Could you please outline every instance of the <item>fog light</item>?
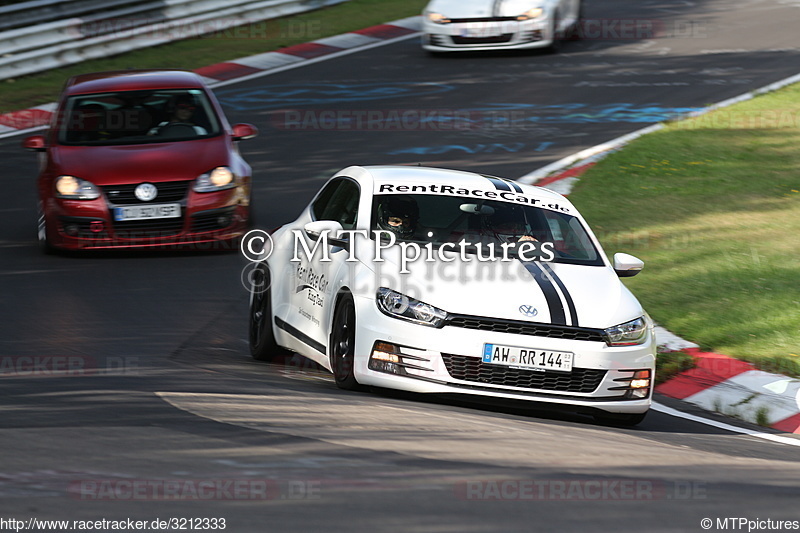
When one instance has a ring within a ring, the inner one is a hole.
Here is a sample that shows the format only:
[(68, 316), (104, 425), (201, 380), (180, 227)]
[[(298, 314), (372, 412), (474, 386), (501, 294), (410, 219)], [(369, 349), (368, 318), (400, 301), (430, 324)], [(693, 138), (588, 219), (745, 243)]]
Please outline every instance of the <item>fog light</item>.
[(631, 380), (630, 384), (630, 388), (635, 389), (642, 389), (650, 387), (650, 369), (646, 370), (642, 370), (635, 372)]
[(231, 221), (231, 217), (228, 215), (222, 215), (224, 216), (219, 216), (217, 219), (217, 224), (221, 227), (225, 227), (229, 225)]
[(104, 223), (101, 221), (94, 221), (90, 223), (90, 230), (94, 233), (100, 233), (104, 231)]
[(626, 370), (622, 372), (633, 372), (631, 376), (614, 379), (614, 381), (620, 383), (620, 386), (612, 387), (608, 390), (617, 391), (624, 391), (624, 397), (628, 399), (643, 399), (649, 397), (651, 390), (651, 369), (643, 370)]
[(393, 345), (382, 342), (377, 342), (373, 348), (371, 359), (393, 363), (399, 363), (400, 359), (397, 348)]
[(64, 231), (67, 235), (72, 236), (77, 236), (79, 232), (79, 227), (75, 224), (68, 224), (64, 226)]
[(631, 398), (647, 398), (649, 394), (649, 388), (644, 388), (640, 389), (635, 389), (630, 391), (629, 394)]

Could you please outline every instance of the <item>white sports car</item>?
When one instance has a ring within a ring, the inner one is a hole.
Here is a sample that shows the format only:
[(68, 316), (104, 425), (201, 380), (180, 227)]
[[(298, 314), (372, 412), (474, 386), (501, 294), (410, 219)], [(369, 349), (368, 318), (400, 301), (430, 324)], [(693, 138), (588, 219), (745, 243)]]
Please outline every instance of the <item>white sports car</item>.
[(618, 253), (610, 263), (584, 219), (567, 199), (552, 191), (486, 175), (433, 168), (397, 166), (353, 167), (344, 169), (329, 180), (297, 220), (274, 231), (257, 258), (251, 278), (250, 345), (254, 359), (269, 360), (288, 351), (298, 352), (332, 371), (338, 386), (347, 390), (369, 385), (425, 393), (450, 393), (534, 401), (590, 413), (613, 424), (632, 425), (641, 421), (651, 405), (656, 347), (651, 319), (618, 278), (636, 275), (644, 264), (633, 256)]
[(486, 50), (544, 48), (555, 50), (564, 38), (578, 38), (580, 21), (582, 17), (582, 0), (432, 0), (423, 11), (423, 30), (422, 47), (430, 52), (444, 52), (460, 50)]

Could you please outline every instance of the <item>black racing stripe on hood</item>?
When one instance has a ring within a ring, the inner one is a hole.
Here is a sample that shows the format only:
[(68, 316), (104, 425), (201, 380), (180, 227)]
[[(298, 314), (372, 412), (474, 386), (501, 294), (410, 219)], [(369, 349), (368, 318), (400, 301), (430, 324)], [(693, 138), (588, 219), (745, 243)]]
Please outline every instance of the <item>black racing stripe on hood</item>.
[(518, 193), (522, 194), (524, 192), (522, 188), (516, 182), (509, 180), (508, 182), (513, 189)]
[(546, 271), (561, 290), (568, 307), (571, 319), (571, 326), (579, 327), (579, 324), (575, 304), (568, 290), (563, 282), (550, 265), (545, 263), (546, 264), (539, 265)]
[(534, 262), (522, 262), (526, 269), (537, 283), (542, 291), (548, 306), (550, 314), (550, 320), (552, 324), (561, 325), (567, 325), (565, 312), (562, 301), (555, 287), (552, 282), (547, 276), (541, 266)]
[(488, 180), (494, 185), (496, 189), (502, 191), (511, 192), (512, 190), (509, 184), (500, 179), (488, 176), (483, 176)]

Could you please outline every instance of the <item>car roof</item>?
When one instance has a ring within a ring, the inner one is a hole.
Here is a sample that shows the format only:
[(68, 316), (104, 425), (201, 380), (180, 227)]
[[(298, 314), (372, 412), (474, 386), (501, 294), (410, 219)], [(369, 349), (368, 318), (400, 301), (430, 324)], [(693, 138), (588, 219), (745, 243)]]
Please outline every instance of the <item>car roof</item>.
[(157, 70), (126, 70), (99, 72), (74, 76), (68, 80), (64, 91), (68, 95), (97, 93), (121, 90), (168, 89), (187, 88), (203, 89), (205, 86), (200, 76), (191, 72), (176, 70)]
[[(557, 200), (562, 204), (569, 202), (560, 194), (545, 188), (525, 184), (505, 178), (471, 172), (419, 166), (366, 166), (362, 169), (371, 176), (374, 186), (373, 191), (379, 192), (382, 185), (400, 184), (409, 186), (448, 185), (458, 188), (468, 188), (474, 190), (517, 193), (539, 198), (544, 201), (551, 200)], [(418, 191), (410, 189), (409, 193), (425, 191), (420, 187)]]

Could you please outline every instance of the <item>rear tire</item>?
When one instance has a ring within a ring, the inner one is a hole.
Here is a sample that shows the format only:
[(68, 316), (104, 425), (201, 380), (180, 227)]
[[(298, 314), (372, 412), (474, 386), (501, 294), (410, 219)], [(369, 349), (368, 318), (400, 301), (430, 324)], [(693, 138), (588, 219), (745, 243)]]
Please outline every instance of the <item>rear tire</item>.
[(271, 279), (267, 265), (260, 264), (254, 269), (251, 281), (251, 295), (249, 313), (249, 343), (251, 356), (257, 361), (271, 361), (279, 356), (286, 355), (288, 351), (277, 344), (274, 336), (273, 325), (273, 316), (271, 308)]
[(354, 373), (355, 337), (356, 320), (354, 300), (350, 294), (345, 294), (338, 302), (335, 310), (329, 350), (330, 354), (330, 361), (337, 387), (346, 390), (356, 390), (360, 389)]

